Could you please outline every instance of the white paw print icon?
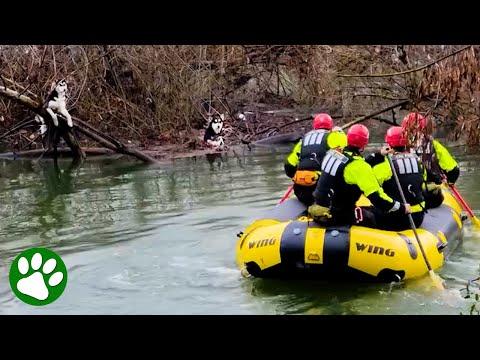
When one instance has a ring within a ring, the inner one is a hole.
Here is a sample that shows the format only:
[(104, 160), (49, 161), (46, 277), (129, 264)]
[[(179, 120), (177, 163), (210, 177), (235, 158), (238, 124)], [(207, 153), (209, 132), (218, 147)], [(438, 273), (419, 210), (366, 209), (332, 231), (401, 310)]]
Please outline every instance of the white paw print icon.
[(49, 288), (54, 287), (61, 283), (64, 277), (63, 273), (59, 271), (55, 272), (49, 277), (48, 282), (45, 282), (46, 277), (53, 272), (57, 265), (57, 261), (53, 258), (51, 258), (44, 263), (42, 268), (43, 259), (41, 254), (37, 252), (33, 256), (30, 263), (28, 261), (25, 257), (21, 257), (18, 262), (18, 270), (20, 274), (25, 275), (29, 272), (30, 268), (35, 271), (32, 274), (19, 280), (16, 286), (19, 292), (32, 297), (38, 300), (46, 300), (49, 296)]

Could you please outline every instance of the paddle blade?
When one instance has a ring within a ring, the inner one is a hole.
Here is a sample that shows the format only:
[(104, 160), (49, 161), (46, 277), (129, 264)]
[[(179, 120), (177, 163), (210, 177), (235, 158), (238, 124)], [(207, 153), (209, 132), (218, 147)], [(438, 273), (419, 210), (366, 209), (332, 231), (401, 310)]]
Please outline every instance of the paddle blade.
[(471, 218), (473, 226), (478, 230), (480, 230), (480, 219), (479, 219), (475, 216)]
[(430, 278), (431, 278), (434, 285), (438, 290), (445, 290), (443, 283), (443, 279), (432, 270), (429, 271)]

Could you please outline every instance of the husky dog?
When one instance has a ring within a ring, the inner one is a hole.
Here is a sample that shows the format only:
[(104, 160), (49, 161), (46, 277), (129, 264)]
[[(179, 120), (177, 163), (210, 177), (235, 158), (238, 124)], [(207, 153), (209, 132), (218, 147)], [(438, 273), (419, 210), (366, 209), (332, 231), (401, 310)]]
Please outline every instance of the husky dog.
[(51, 117), (55, 126), (58, 126), (58, 120), (57, 113), (63, 115), (66, 119), (69, 127), (73, 127), (73, 124), (71, 116), (66, 108), (67, 92), (68, 90), (66, 80), (60, 79), (55, 85), (53, 90), (49, 96), (47, 100), (48, 102), (46, 110)]
[(214, 115), (210, 120), (206, 129), (204, 137), (204, 141), (210, 146), (220, 149), (224, 147), (224, 142), (223, 138), (221, 134), (223, 127), (224, 119), (224, 115), (222, 114), (220, 115)]

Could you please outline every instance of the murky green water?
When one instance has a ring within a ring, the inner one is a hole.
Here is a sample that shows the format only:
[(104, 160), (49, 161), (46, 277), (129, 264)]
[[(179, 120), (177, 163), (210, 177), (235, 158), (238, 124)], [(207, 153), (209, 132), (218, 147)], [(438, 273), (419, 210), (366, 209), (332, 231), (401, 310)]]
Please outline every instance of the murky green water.
[[(208, 160), (204, 157), (181, 160), (161, 168), (153, 168), (116, 160), (90, 161), (78, 168), (71, 169), (68, 162), (60, 162), (61, 173), (56, 170), (52, 162), (16, 161), (0, 160), (0, 313), (5, 314), (417, 314), (456, 314), (468, 312), (470, 300), (463, 298), (464, 281), (478, 277), (480, 260), (480, 237), (467, 228), (464, 242), (459, 246), (439, 273), (447, 280), (448, 290), (440, 293), (430, 289), (428, 279), (392, 287), (388, 285), (330, 284), (323, 282), (293, 282), (242, 278), (234, 264), (236, 234), (266, 209), (275, 205), (290, 183), (283, 172), (282, 162), (286, 149), (256, 149), (251, 152)], [(22, 250), (34, 246), (50, 247), (62, 256), (69, 270), (69, 279), (65, 292), (56, 302), (41, 308), (29, 306), (14, 298), (8, 282), (8, 269), (13, 258)], [(479, 157), (459, 155), (463, 172), (457, 187), (474, 208), (480, 208)]]

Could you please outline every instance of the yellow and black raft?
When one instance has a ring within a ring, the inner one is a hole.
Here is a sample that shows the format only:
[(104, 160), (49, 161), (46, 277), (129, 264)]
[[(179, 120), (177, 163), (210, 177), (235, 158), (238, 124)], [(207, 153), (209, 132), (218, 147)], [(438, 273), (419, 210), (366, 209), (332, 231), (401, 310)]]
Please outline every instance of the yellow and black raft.
[[(241, 270), (255, 277), (276, 278), (296, 277), (322, 279), (341, 279), (365, 281), (388, 282), (421, 277), (429, 272), (412, 230), (397, 231), (386, 231), (358, 226), (321, 227), (305, 215), (307, 209), (295, 198), (284, 202), (265, 214), (263, 218), (255, 221), (240, 233), (236, 249), (236, 261)], [(433, 270), (442, 267), (448, 250), (460, 241), (463, 235), (463, 227), (461, 215), (461, 207), (447, 189), (443, 189), (445, 200), (440, 207), (428, 210), (418, 234)], [(362, 198), (357, 205), (368, 205), (368, 199)]]

